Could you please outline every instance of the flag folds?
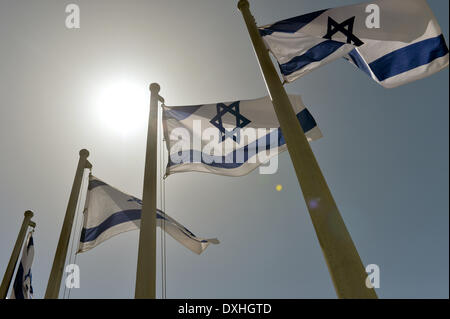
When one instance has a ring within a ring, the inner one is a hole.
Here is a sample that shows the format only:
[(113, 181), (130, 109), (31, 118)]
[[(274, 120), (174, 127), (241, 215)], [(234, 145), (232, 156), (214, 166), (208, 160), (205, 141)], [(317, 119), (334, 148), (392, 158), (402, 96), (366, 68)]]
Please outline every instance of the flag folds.
[[(257, 99), (192, 106), (163, 107), (163, 129), (169, 156), (165, 175), (181, 172), (198, 171), (230, 176), (240, 176), (245, 175), (286, 149), (285, 141), (280, 129), (276, 115), (269, 96)], [(290, 95), (290, 99), (298, 119), (308, 140), (316, 140), (322, 136), (314, 118), (304, 106), (300, 96)]]
[[(93, 248), (108, 239), (118, 234), (128, 231), (138, 229), (140, 225), (142, 202), (137, 198), (124, 193), (110, 186), (94, 176), (90, 175), (87, 195), (84, 213), (84, 219), (78, 252), (84, 252)], [(217, 244), (220, 242), (216, 239), (205, 239), (197, 237), (185, 227), (170, 217), (160, 210), (157, 210), (156, 215), (157, 221), (157, 225), (185, 247), (198, 254), (202, 253), (206, 249), (209, 244)]]
[[(365, 3), (318, 11), (274, 23), (260, 28), (260, 33), (266, 45), (276, 58), (285, 81), (291, 82), (320, 66), (343, 57), (384, 87), (391, 88), (423, 78), (439, 71), (447, 66), (449, 61), (447, 46), (437, 21), (425, 0), (375, 0)], [(377, 13), (380, 18), (379, 29), (374, 23)]]
[(27, 239), (23, 248), (21, 260), (17, 270), (11, 294), (9, 299), (32, 299), (33, 296), (32, 279), (31, 267), (33, 262), (34, 256), (34, 243), (32, 233), (34, 232), (30, 231), (28, 235)]

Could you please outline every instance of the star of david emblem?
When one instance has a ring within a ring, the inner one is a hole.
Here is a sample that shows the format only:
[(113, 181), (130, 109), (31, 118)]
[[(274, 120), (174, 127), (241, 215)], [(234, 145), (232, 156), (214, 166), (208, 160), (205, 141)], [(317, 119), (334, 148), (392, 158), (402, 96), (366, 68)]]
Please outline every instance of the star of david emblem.
[[(209, 122), (214, 125), (220, 132), (219, 140), (222, 142), (227, 138), (232, 138), (236, 143), (240, 143), (240, 129), (243, 128), (251, 122), (251, 121), (244, 117), (240, 112), (239, 107), (240, 101), (235, 101), (237, 102), (232, 103), (228, 106), (223, 103), (218, 103), (216, 106), (217, 114)], [(235, 124), (235, 128), (230, 131), (224, 128), (222, 118), (227, 112), (235, 116), (236, 121)]]
[(360, 46), (364, 44), (360, 39), (353, 34), (353, 30), (355, 18), (355, 16), (352, 17), (339, 24), (335, 20), (330, 17), (328, 17), (327, 33), (326, 34), (323, 38), (329, 39), (332, 40), (333, 35), (334, 35), (338, 32), (340, 32), (347, 36), (347, 43), (352, 43), (356, 46)]

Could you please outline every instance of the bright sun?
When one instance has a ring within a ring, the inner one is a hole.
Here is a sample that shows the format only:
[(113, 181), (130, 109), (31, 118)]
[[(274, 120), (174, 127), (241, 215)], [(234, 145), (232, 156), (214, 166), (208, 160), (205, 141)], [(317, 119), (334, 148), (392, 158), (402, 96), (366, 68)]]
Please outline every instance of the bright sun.
[(124, 136), (128, 135), (141, 129), (147, 121), (148, 113), (148, 88), (130, 81), (124, 80), (117, 81), (107, 86), (100, 92), (97, 104), (98, 114), (104, 126)]

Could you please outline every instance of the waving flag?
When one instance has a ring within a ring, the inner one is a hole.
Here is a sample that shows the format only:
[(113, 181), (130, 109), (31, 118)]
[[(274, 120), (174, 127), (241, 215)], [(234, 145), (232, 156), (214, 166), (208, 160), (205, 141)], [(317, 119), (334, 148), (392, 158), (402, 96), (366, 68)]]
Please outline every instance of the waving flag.
[(34, 256), (34, 243), (33, 241), (32, 230), (28, 235), (26, 242), (23, 248), (22, 254), (21, 261), (18, 267), (11, 294), (9, 299), (32, 299), (33, 295), (32, 280), (31, 266), (33, 262)]
[[(449, 64), (448, 49), (437, 21), (425, 0), (375, 0), (366, 3), (318, 11), (282, 21), (260, 28), (260, 33), (267, 46), (278, 61), (282, 75), (287, 82), (291, 82), (320, 66), (343, 57), (352, 63), (384, 87), (391, 88), (429, 76), (445, 68)], [(376, 5), (379, 9), (380, 24), (378, 29), (365, 22), (371, 19), (367, 5)]]
[[(191, 106), (163, 107), (163, 127), (169, 158), (166, 170), (167, 175), (179, 172), (198, 171), (230, 176), (238, 176), (245, 175), (286, 149), (285, 141), (269, 96), (260, 99)], [(322, 136), (315, 120), (303, 104), (300, 96), (289, 96), (298, 119), (309, 141), (316, 140)]]
[[(88, 192), (85, 206), (84, 217), (84, 222), (78, 252), (84, 252), (89, 250), (110, 238), (116, 235), (127, 231), (139, 229), (140, 223), (142, 204), (141, 200), (120, 191), (112, 187), (90, 174), (89, 181)], [(156, 214), (157, 222), (157, 226), (161, 227), (172, 237), (187, 248), (198, 254), (202, 253), (210, 243), (217, 244), (220, 242), (216, 239), (205, 239), (197, 237), (185, 227), (170, 217), (160, 210), (157, 210)]]

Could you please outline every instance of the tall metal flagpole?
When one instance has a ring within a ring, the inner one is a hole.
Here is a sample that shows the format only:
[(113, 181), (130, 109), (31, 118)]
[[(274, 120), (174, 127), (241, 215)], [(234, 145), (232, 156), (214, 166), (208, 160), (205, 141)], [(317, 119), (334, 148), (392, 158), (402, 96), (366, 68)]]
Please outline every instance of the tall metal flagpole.
[(158, 126), (158, 106), (160, 86), (156, 83), (151, 83), (150, 88), (151, 95), (150, 104), (146, 152), (143, 195), (143, 203), (141, 217), (138, 255), (135, 292), (135, 298), (140, 299), (156, 299), (156, 230), (157, 168), (157, 161), (158, 157), (157, 148)]
[(83, 176), (85, 169), (91, 169), (92, 167), (91, 163), (87, 160), (89, 153), (86, 149), (82, 149), (79, 153), (80, 156), (73, 184), (68, 203), (64, 220), (51, 271), (45, 295), (45, 299), (58, 299), (63, 271), (70, 239), (70, 236), (73, 224)]
[(28, 210), (24, 213), (24, 217), (23, 222), (21, 227), (15, 244), (8, 264), (0, 287), (0, 299), (6, 299), (7, 295), (10, 285), (20, 252), (22, 246), (27, 233), (28, 227), (35, 227), (35, 223), (30, 220), (34, 216), (33, 212)]
[(249, 8), (248, 0), (240, 0), (238, 6), (243, 16), (268, 90), (271, 97), (292, 162), (321, 247), (338, 297), (343, 298), (377, 298), (375, 290), (367, 288), (365, 283), (367, 275), (358, 253), (320, 169), (303, 131), (294, 113), (291, 103), (267, 51)]

